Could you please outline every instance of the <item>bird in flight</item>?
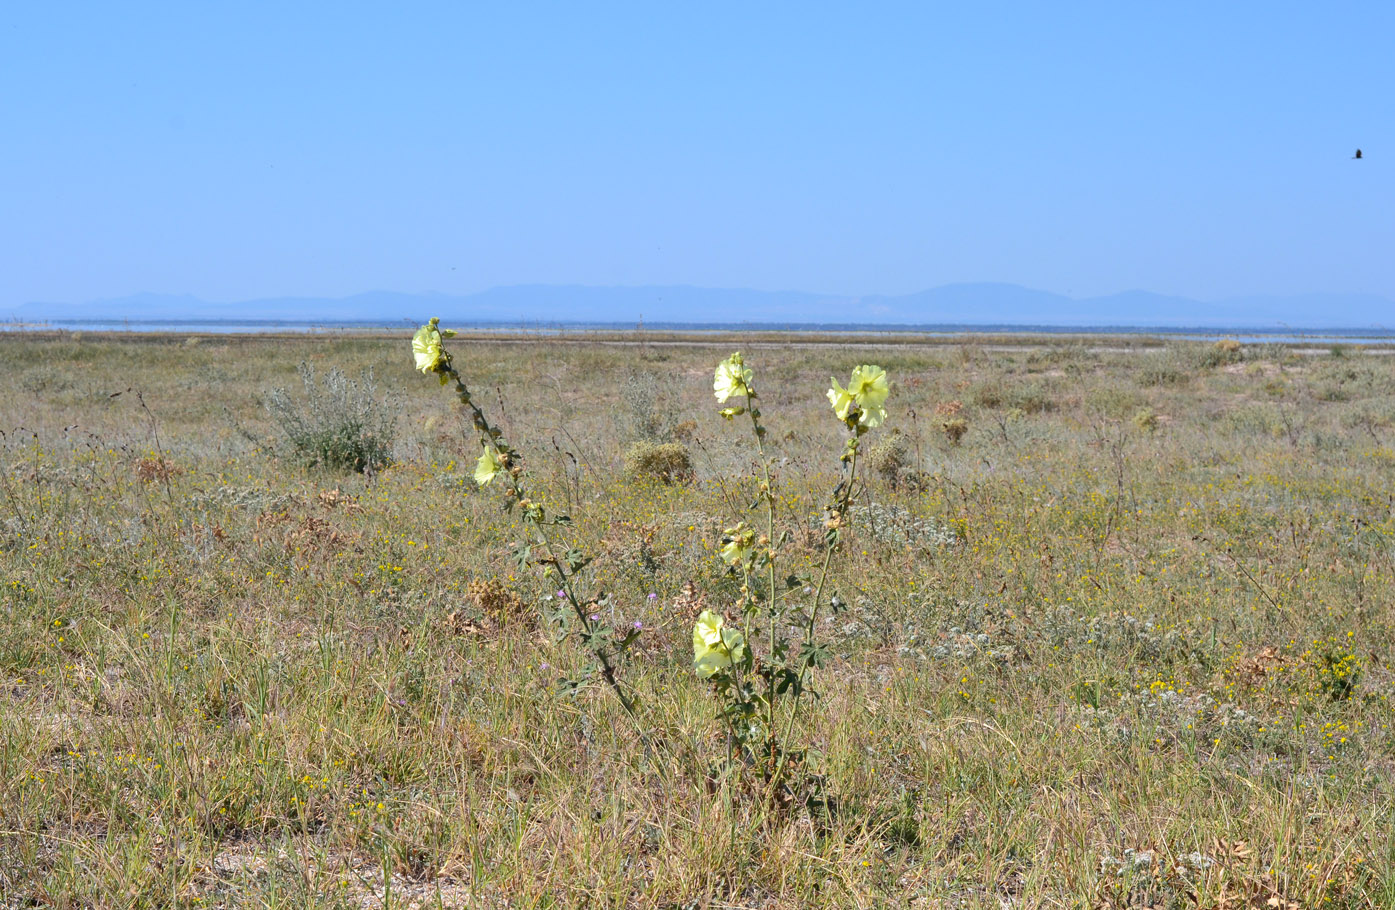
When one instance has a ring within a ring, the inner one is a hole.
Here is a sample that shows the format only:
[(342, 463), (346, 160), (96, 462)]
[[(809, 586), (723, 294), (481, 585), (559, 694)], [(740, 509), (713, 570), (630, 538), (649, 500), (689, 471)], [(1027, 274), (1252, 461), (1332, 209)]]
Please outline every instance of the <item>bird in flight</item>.
[(1353, 159), (1362, 159), (1363, 155), (1361, 149), (1358, 148), (1355, 152)]

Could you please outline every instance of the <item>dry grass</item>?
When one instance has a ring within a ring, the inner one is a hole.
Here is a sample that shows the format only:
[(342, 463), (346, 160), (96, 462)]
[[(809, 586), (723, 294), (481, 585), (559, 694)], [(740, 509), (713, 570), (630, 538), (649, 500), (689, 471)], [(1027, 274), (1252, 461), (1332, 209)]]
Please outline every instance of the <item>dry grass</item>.
[[(477, 446), (435, 382), (412, 372), (404, 338), (84, 338), (0, 338), (0, 882), (0, 906), (377, 907), (1388, 907), (1395, 904), (1392, 604), (1395, 600), (1395, 359), (1352, 352), (1295, 357), (1288, 349), (1169, 344), (1131, 352), (1023, 342), (1022, 348), (813, 339), (800, 348), (686, 337), (650, 345), (479, 337), (451, 348), (589, 552), (614, 620), (646, 628), (624, 678), (644, 696), (641, 729), (668, 747), (646, 752), (617, 704), (597, 687), (567, 699), (555, 690), (578, 657), (547, 634), (545, 582), (513, 568), (514, 523), (468, 476)], [(822, 396), (828, 380), (858, 362), (881, 363), (898, 383), (890, 407), (915, 484), (875, 481), (854, 511), (854, 546), (837, 582), (848, 609), (825, 624), (839, 658), (814, 681), (821, 696), (799, 732), (833, 799), (829, 811), (763, 817), (740, 775), (722, 776), (712, 695), (689, 671), (692, 615), (733, 597), (712, 547), (750, 492), (744, 439), (714, 414), (711, 365), (739, 345), (759, 375), (794, 553), (815, 554), (809, 523), (836, 474), (840, 432)], [(392, 467), (370, 478), (309, 471), (278, 459), (257, 393), (294, 382), (299, 361), (352, 374), (371, 366), (383, 391), (403, 401)], [(614, 396), (636, 369), (668, 377), (697, 479), (684, 487), (626, 477)], [(964, 421), (958, 440), (946, 438), (945, 419)]]

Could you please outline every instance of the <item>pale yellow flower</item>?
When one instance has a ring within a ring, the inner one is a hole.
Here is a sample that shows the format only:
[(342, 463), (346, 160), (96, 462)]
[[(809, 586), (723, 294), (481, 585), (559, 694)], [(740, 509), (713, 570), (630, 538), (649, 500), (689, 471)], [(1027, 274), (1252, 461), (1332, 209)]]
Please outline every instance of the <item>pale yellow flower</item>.
[(886, 416), (884, 406), (890, 391), (889, 381), (885, 370), (876, 365), (862, 365), (853, 370), (847, 391), (851, 395), (863, 412), (862, 423), (870, 427), (874, 427), (882, 423)]
[(831, 378), (832, 387), (827, 392), (827, 396), (839, 420), (846, 420), (855, 403), (850, 393), (839, 384), (836, 378)]
[(483, 486), (489, 484), (504, 467), (497, 458), (492, 448), (486, 447), (478, 460), (474, 474), (474, 478), (479, 485)]
[(731, 565), (736, 565), (745, 561), (750, 555), (754, 547), (755, 539), (754, 531), (747, 527), (742, 522), (735, 527), (726, 529), (720, 553), (722, 559)]
[(714, 376), (714, 393), (719, 403), (724, 403), (734, 395), (749, 394), (753, 373), (749, 368), (745, 368), (740, 352), (736, 352), (718, 364)]
[(743, 659), (745, 654), (744, 636), (739, 630), (726, 628), (722, 616), (705, 609), (696, 620), (693, 634), (694, 656), (694, 669), (698, 676), (705, 679)]
[(826, 394), (839, 419), (846, 420), (854, 407), (858, 410), (858, 422), (867, 427), (876, 427), (884, 421), (886, 416), (884, 405), (890, 390), (886, 372), (877, 365), (861, 365), (853, 369), (847, 389), (840, 386), (836, 379), (831, 380), (832, 386)]
[(413, 336), (412, 343), (416, 369), (424, 373), (434, 373), (441, 364), (444, 357), (444, 353), (441, 344), (443, 337), (451, 337), (456, 333), (451, 330), (439, 330), (437, 319), (433, 317), (428, 324), (421, 326)]

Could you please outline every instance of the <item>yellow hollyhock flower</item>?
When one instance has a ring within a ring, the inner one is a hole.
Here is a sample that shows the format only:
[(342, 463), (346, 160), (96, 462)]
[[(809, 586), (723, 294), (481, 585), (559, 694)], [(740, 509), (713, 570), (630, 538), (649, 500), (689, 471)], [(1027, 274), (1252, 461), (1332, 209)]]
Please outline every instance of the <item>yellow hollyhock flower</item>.
[(853, 370), (847, 392), (857, 403), (863, 414), (861, 421), (865, 426), (874, 427), (882, 423), (886, 416), (884, 406), (890, 391), (888, 378), (885, 370), (876, 365), (861, 365)]
[(846, 420), (855, 403), (850, 393), (839, 384), (836, 378), (831, 378), (831, 387), (827, 392), (827, 396), (839, 420)]
[(875, 427), (881, 424), (886, 416), (884, 405), (890, 391), (888, 378), (884, 369), (874, 365), (861, 365), (853, 369), (847, 389), (843, 388), (835, 378), (831, 380), (832, 387), (827, 391), (827, 397), (840, 420), (846, 420), (854, 407), (858, 409), (858, 422), (867, 427)]
[(718, 364), (714, 376), (714, 393), (719, 403), (724, 403), (734, 395), (749, 394), (753, 373), (749, 368), (745, 368), (740, 352), (736, 352)]
[(705, 609), (698, 617), (694, 627), (693, 639), (694, 651), (694, 670), (700, 678), (706, 679), (737, 661), (744, 659), (745, 650), (744, 635), (738, 630), (725, 627), (723, 617)]
[(720, 553), (722, 559), (731, 565), (736, 565), (745, 561), (749, 556), (754, 548), (755, 532), (741, 523), (735, 527), (726, 529)]
[(480, 486), (488, 485), (503, 468), (502, 464), (497, 458), (492, 448), (486, 447), (479, 459), (473, 477)]
[(412, 343), (416, 369), (424, 373), (434, 373), (441, 364), (444, 354), (441, 344), (443, 337), (451, 337), (456, 333), (451, 330), (442, 331), (438, 327), (438, 319), (433, 317), (428, 323), (420, 327), (413, 336)]

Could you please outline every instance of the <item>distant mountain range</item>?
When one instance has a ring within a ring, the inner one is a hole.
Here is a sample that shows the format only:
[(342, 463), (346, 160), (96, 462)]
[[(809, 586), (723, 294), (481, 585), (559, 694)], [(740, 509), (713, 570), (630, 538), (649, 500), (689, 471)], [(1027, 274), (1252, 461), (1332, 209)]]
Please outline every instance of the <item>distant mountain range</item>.
[(627, 323), (714, 324), (968, 326), (1308, 329), (1395, 329), (1395, 301), (1374, 295), (1317, 294), (1245, 297), (1209, 302), (1137, 291), (1079, 299), (1009, 284), (975, 283), (947, 285), (911, 294), (850, 297), (823, 294), (672, 286), (604, 287), (556, 285), (523, 285), (500, 287), (465, 296), (376, 291), (343, 298), (270, 298), (231, 303), (211, 303), (189, 295), (142, 294), (81, 304), (29, 303), (0, 312), (0, 319), (25, 322), (166, 321), (275, 321), (333, 324), (360, 323), (418, 323), (435, 314), (456, 325), (503, 323)]

